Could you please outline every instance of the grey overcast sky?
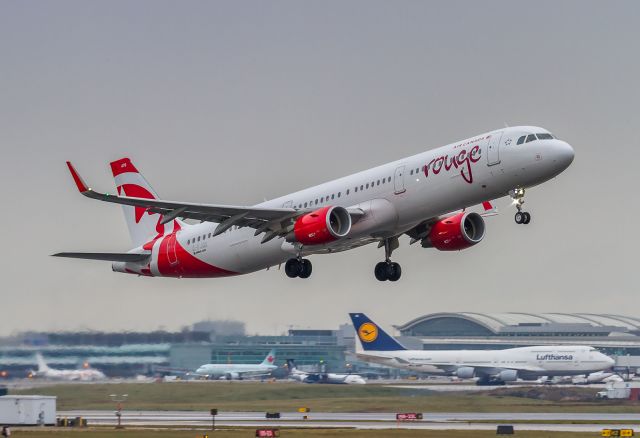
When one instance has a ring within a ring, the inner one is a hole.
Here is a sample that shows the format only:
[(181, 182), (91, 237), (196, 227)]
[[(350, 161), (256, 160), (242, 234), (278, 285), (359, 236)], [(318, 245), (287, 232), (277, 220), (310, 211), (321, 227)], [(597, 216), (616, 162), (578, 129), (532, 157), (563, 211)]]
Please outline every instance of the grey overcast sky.
[[(204, 318), (234, 318), (246, 321), (249, 333), (281, 333), (291, 326), (330, 328), (347, 321), (348, 311), (365, 311), (386, 327), (435, 311), (537, 311), (618, 313), (639, 316), (637, 197), (640, 82), (640, 2), (542, 1), (315, 1), (5, 1), (0, 2), (0, 183), (4, 189), (0, 226), (2, 230), (0, 335), (27, 329), (57, 330), (78, 329), (132, 330), (175, 329)], [(89, 200), (78, 194), (63, 162), (70, 158), (94, 187), (114, 191), (108, 161), (129, 155), (163, 198), (248, 205), (505, 125), (542, 125), (574, 146), (577, 158), (565, 174), (529, 192), (525, 204), (534, 217), (529, 227), (515, 226), (508, 198), (498, 202), (502, 215), (489, 219), (486, 240), (465, 252), (445, 253), (412, 246), (403, 238), (394, 258), (403, 265), (403, 279), (396, 284), (376, 282), (372, 266), (384, 256), (374, 245), (343, 254), (313, 257), (314, 275), (308, 281), (290, 280), (276, 270), (227, 279), (184, 280), (145, 278), (112, 273), (109, 263), (49, 258), (49, 254), (64, 250), (124, 251), (131, 245), (120, 207)]]

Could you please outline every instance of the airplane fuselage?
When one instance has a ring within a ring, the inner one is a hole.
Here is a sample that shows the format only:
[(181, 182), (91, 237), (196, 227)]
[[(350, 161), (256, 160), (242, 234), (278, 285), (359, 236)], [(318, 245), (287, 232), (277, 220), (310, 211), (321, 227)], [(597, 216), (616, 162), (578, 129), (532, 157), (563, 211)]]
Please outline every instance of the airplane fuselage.
[(523, 347), (500, 350), (475, 350), (443, 351), (411, 350), (387, 351), (358, 351), (357, 356), (363, 360), (388, 366), (432, 374), (454, 375), (459, 368), (477, 369), (476, 375), (497, 373), (500, 369), (517, 370), (520, 378), (534, 378), (544, 376), (561, 376), (582, 375), (607, 369), (613, 365), (613, 361), (605, 355), (590, 347), (580, 346), (563, 346), (559, 347)]
[(280, 236), (262, 244), (262, 235), (255, 235), (255, 229), (246, 227), (232, 227), (220, 235), (214, 236), (217, 223), (184, 224), (181, 229), (148, 242), (131, 252), (151, 251), (150, 263), (114, 262), (113, 271), (152, 276), (185, 277), (217, 277), (249, 273), (278, 265), (295, 256), (342, 251), (401, 234), (432, 218), (507, 195), (512, 189), (536, 186), (556, 176), (569, 166), (573, 158), (573, 150), (567, 143), (552, 137), (516, 144), (523, 135), (549, 132), (538, 127), (512, 127), (489, 132), (268, 201), (254, 206), (264, 208), (294, 208), (298, 210), (310, 211), (328, 206), (336, 206), (360, 210), (363, 218), (354, 223), (347, 236), (327, 244), (306, 246), (290, 242)]

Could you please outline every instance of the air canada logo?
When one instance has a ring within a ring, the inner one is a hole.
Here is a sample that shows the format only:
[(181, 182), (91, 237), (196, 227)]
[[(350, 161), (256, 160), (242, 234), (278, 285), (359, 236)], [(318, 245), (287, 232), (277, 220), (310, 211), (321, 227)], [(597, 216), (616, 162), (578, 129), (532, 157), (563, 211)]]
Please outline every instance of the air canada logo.
[(378, 328), (373, 324), (368, 322), (361, 325), (358, 330), (358, 335), (361, 341), (369, 343), (375, 341), (378, 335)]
[(269, 355), (267, 358), (267, 362), (272, 363), (274, 360), (273, 356)]

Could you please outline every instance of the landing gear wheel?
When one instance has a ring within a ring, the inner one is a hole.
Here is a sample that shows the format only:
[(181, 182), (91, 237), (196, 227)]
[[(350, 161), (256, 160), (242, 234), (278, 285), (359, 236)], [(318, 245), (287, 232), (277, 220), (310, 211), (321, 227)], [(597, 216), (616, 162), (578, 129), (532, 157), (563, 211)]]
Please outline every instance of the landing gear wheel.
[(518, 224), (522, 224), (524, 221), (524, 213), (523, 213), (519, 211), (515, 214), (514, 218), (516, 223)]
[(299, 277), (302, 271), (302, 263), (297, 259), (292, 259), (294, 258), (287, 260), (286, 264), (285, 265), (285, 271), (286, 275), (290, 278), (294, 278)]
[(388, 280), (387, 271), (387, 263), (385, 262), (378, 262), (375, 267), (374, 272), (376, 279), (380, 281), (384, 281)]
[(402, 271), (400, 266), (397, 262), (393, 262), (388, 264), (387, 269), (387, 274), (388, 280), (394, 282), (399, 280), (401, 276)]
[(299, 275), (299, 277), (304, 279), (309, 278), (312, 272), (312, 266), (311, 262), (307, 259), (303, 259), (301, 262), (301, 271)]
[(529, 224), (531, 219), (531, 217), (530, 213), (526, 212), (523, 212), (524, 218), (522, 223), (525, 224)]
[(389, 262), (380, 262), (376, 264), (374, 271), (375, 276), (377, 280), (382, 281), (396, 281), (400, 279), (402, 271), (400, 266), (398, 263), (387, 261)]

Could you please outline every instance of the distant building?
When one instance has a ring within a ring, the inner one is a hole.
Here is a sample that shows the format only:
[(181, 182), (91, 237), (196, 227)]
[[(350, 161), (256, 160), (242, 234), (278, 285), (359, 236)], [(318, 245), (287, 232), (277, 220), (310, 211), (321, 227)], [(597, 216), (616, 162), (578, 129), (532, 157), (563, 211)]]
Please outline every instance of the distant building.
[(640, 318), (608, 314), (572, 313), (494, 313), (461, 312), (457, 313), (437, 313), (421, 316), (401, 325), (395, 326), (402, 336), (414, 340), (418, 339), (423, 350), (465, 349), (499, 349), (535, 345), (548, 345), (567, 344), (592, 346), (615, 358), (618, 366), (640, 367)]

